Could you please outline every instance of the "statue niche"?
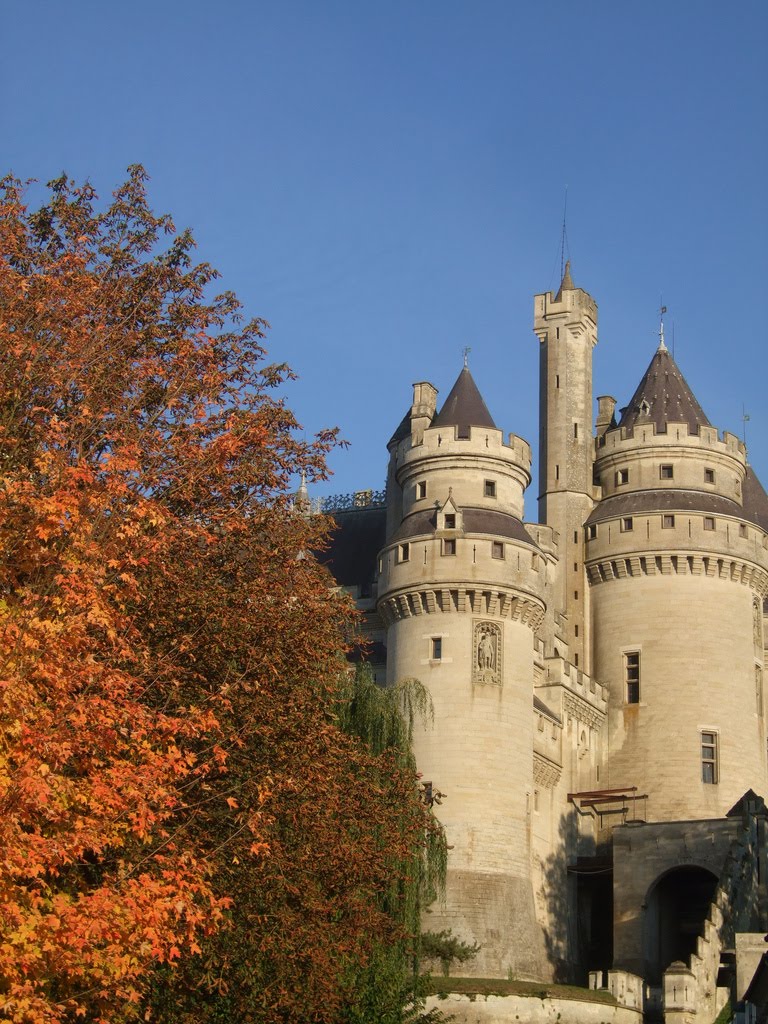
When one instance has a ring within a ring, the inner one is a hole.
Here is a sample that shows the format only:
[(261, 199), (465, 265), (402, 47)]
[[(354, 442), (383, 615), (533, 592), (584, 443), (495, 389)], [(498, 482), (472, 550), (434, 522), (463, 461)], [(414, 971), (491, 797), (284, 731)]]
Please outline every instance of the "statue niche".
[(478, 621), (474, 623), (473, 640), (473, 684), (502, 686), (502, 628), (500, 624), (492, 621)]

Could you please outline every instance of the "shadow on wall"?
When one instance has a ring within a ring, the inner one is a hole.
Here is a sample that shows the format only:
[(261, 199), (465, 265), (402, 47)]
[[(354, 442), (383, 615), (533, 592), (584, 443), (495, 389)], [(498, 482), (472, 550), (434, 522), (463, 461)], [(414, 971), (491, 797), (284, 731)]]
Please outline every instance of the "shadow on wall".
[(610, 850), (596, 851), (594, 838), (580, 833), (578, 811), (573, 807), (559, 818), (557, 850), (542, 864), (542, 886), (537, 896), (548, 923), (544, 930), (547, 956), (552, 969), (553, 981), (587, 986), (589, 970), (612, 968), (613, 893), (613, 876)]

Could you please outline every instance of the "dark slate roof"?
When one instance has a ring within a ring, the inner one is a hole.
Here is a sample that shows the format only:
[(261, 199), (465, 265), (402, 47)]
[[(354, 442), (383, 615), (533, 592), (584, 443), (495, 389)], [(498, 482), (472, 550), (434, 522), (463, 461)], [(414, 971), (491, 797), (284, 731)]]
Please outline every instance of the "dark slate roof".
[(387, 444), (388, 449), (392, 445), (398, 443), (410, 435), (411, 429), (411, 411), (409, 407), (399, 425)]
[(468, 368), (464, 366), (440, 411), (432, 423), (433, 427), (448, 427), (459, 426), (459, 437), (468, 437), (470, 426), (497, 428), (476, 385)]
[(346, 586), (372, 584), (376, 574), (378, 554), (385, 544), (386, 512), (385, 507), (353, 509), (332, 514), (337, 526), (333, 532), (328, 550), (320, 555), (320, 560), (327, 566), (339, 585)]
[[(462, 508), (464, 534), (483, 534), (502, 537), (524, 543), (535, 548), (535, 544), (520, 520), (509, 514), (489, 509)], [(428, 536), (434, 533), (436, 526), (436, 510), (425, 509), (411, 514), (404, 520), (392, 539), (394, 543), (420, 536)]]
[(687, 422), (691, 434), (697, 434), (700, 426), (710, 426), (710, 423), (668, 350), (662, 345), (655, 353), (647, 370), (629, 403), (622, 411), (619, 427), (632, 428), (648, 424), (654, 424), (657, 433), (666, 432), (666, 424), (670, 422)]
[(760, 527), (764, 532), (768, 533), (768, 496), (752, 468), (748, 464), (743, 487), (743, 512), (744, 518)]
[(695, 512), (741, 518), (745, 517), (741, 506), (733, 500), (714, 494), (693, 490), (686, 490), (674, 488), (665, 488), (630, 492), (625, 494), (613, 495), (600, 501), (587, 520), (587, 525), (628, 515), (661, 512)]

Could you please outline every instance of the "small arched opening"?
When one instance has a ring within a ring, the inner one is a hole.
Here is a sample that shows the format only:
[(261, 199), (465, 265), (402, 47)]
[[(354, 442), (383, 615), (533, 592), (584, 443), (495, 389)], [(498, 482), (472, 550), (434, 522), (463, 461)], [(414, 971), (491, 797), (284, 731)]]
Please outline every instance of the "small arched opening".
[(674, 868), (659, 878), (650, 889), (646, 902), (644, 937), (644, 949), (649, 981), (653, 984), (660, 984), (664, 970), (674, 961), (687, 962), (691, 954), (696, 952), (697, 938), (704, 934), (704, 923), (716, 891), (718, 879), (711, 871), (699, 866), (688, 865)]

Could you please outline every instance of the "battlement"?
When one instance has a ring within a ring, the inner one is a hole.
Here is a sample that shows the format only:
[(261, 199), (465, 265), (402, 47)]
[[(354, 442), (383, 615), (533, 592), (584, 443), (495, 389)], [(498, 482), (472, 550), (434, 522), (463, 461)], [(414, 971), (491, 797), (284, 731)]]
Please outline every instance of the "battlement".
[(597, 441), (595, 457), (599, 460), (614, 452), (625, 452), (642, 446), (665, 447), (681, 446), (722, 452), (743, 462), (747, 461), (745, 444), (734, 434), (728, 431), (719, 432), (717, 427), (701, 425), (695, 433), (691, 431), (688, 423), (671, 421), (665, 424), (665, 430), (658, 430), (656, 424), (652, 422), (632, 427), (619, 427), (607, 430)]

